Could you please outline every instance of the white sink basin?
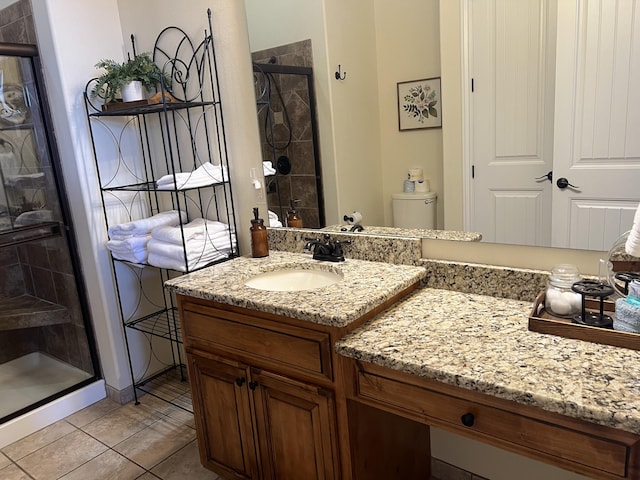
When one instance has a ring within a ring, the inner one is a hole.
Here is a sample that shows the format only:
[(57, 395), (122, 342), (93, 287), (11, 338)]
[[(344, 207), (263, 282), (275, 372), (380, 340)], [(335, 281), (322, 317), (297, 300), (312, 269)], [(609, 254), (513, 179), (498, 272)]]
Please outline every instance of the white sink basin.
[(340, 281), (343, 277), (341, 273), (326, 270), (314, 269), (290, 268), (284, 268), (266, 272), (257, 275), (248, 280), (245, 285), (252, 288), (269, 291), (299, 291), (316, 289), (332, 285)]

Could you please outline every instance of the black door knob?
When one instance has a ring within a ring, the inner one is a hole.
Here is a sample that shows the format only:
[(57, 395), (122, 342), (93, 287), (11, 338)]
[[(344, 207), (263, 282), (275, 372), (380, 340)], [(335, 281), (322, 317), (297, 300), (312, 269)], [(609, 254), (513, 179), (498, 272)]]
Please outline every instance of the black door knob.
[(258, 382), (254, 381), (250, 381), (248, 385), (251, 390), (255, 390), (259, 385)]
[(471, 427), (474, 425), (475, 418), (473, 414), (471, 413), (467, 413), (461, 416), (461, 421), (464, 426)]
[(244, 384), (246, 380), (242, 377), (238, 377), (237, 379), (236, 377), (235, 383), (240, 387), (242, 387)]
[(576, 189), (580, 187), (570, 184), (570, 183), (567, 178), (562, 177), (558, 179), (556, 183), (557, 185), (560, 189), (564, 189), (568, 187), (576, 188)]

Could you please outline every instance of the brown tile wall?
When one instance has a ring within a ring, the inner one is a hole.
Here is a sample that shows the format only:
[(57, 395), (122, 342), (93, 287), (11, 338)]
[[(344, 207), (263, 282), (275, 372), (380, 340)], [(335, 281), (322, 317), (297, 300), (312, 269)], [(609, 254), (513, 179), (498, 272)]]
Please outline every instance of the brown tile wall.
[[(279, 157), (284, 156), (288, 157), (291, 163), (291, 170), (290, 174), (266, 178), (269, 208), (277, 213), (283, 224), (292, 198), (301, 200), (296, 209), (303, 220), (304, 228), (320, 228), (320, 209), (316, 178), (321, 173), (316, 170), (312, 131), (310, 101), (306, 76), (290, 74), (273, 74), (286, 108), (287, 119), (283, 104), (276, 90), (272, 89), (271, 102), (272, 109), (275, 113), (275, 120), (273, 136), (276, 142), (270, 142), (277, 147), (276, 153), (266, 140), (265, 131), (265, 109), (259, 109), (259, 124), (261, 132), (263, 156), (264, 161), (272, 161), (275, 167)], [(313, 67), (311, 44), (310, 39), (253, 53), (252, 58), (255, 63), (265, 64), (275, 57), (277, 65)], [(290, 134), (291, 142), (286, 146)], [(272, 133), (267, 129), (269, 137)]]

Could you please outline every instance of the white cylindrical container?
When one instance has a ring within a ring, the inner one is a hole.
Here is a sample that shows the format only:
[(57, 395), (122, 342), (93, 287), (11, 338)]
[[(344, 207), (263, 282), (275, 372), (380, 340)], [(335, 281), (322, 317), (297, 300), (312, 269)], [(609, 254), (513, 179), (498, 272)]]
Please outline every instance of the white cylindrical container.
[(392, 201), (393, 227), (416, 229), (435, 229), (436, 221), (436, 216), (437, 194), (434, 192), (427, 192), (423, 193), (400, 193), (392, 194)]

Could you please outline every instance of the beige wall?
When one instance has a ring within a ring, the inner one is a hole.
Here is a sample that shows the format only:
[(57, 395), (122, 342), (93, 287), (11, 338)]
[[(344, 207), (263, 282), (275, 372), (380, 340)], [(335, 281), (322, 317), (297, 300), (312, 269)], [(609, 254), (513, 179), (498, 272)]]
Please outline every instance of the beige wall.
[[(378, 95), (380, 110), (380, 142), (382, 169), (382, 194), (384, 206), (384, 225), (392, 225), (391, 195), (402, 191), (403, 182), (410, 168), (419, 167), (423, 169), (425, 176), (429, 178), (431, 187), (438, 195), (437, 228), (444, 228), (443, 208), (442, 129), (425, 129), (399, 132), (398, 117), (397, 83), (440, 76), (439, 0), (405, 0), (399, 1), (375, 0)], [(445, 95), (444, 102), (448, 101)]]

